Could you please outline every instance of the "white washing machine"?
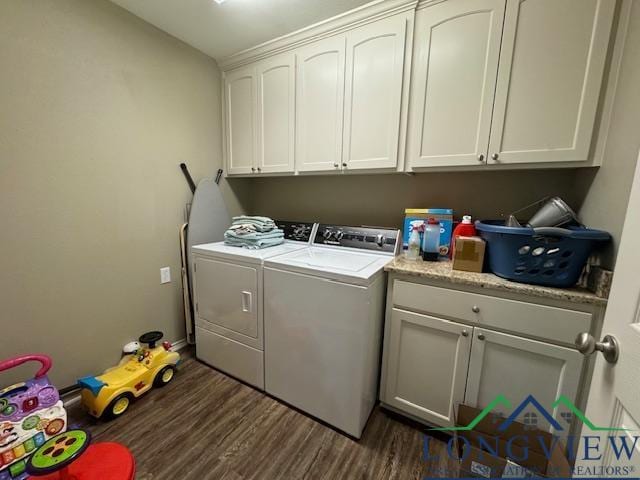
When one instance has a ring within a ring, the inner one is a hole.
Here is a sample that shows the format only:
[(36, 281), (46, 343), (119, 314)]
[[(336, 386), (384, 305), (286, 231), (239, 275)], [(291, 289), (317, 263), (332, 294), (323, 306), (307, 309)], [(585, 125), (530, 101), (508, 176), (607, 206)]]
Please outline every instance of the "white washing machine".
[(393, 257), (399, 244), (399, 230), (319, 225), (312, 247), (265, 260), (264, 267), (265, 371), (265, 391), (356, 438), (360, 438), (377, 398), (386, 286), (384, 267)]
[(193, 246), (194, 278), (196, 357), (206, 363), (260, 389), (264, 389), (263, 262), (267, 259), (309, 248), (312, 236), (315, 232), (315, 224), (277, 221), (277, 225), (285, 231), (285, 242), (277, 246), (256, 250), (226, 245), (222, 242)]

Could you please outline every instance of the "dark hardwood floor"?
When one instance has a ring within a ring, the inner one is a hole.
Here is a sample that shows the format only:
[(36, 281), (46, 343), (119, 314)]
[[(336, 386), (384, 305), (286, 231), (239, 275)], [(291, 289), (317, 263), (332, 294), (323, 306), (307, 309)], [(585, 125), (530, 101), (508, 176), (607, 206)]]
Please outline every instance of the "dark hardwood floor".
[(441, 461), (428, 463), (423, 460), (423, 436), (420, 426), (401, 421), (400, 417), (378, 408), (374, 410), (362, 439), (356, 441), (252, 388), (200, 363), (187, 354), (174, 381), (166, 387), (153, 390), (136, 402), (124, 416), (112, 422), (96, 421), (85, 415), (77, 404), (69, 409), (70, 423), (90, 429), (95, 441), (116, 441), (125, 445), (133, 452), (137, 463), (137, 480), (276, 479), (419, 479), (436, 476), (453, 476), (456, 466), (447, 459), (444, 442), (430, 441), (430, 455), (439, 455)]

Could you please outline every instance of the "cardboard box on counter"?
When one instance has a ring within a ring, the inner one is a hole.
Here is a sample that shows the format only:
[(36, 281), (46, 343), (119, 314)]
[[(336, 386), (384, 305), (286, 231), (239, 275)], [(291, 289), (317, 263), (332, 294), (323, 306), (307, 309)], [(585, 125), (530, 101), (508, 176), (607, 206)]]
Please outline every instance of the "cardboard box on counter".
[(479, 237), (461, 237), (456, 237), (454, 248), (452, 269), (456, 270), (480, 273), (483, 271), (484, 258), (486, 245), (485, 241)]
[[(564, 443), (550, 433), (514, 421), (504, 430), (499, 429), (505, 418), (488, 415), (481, 420), (472, 430), (456, 432), (456, 440), (457, 450), (461, 460), (460, 477), (489, 478), (521, 478), (528, 477), (571, 478), (571, 466), (566, 456)], [(461, 404), (458, 409), (456, 422), (457, 426), (467, 426), (481, 413), (480, 409)]]

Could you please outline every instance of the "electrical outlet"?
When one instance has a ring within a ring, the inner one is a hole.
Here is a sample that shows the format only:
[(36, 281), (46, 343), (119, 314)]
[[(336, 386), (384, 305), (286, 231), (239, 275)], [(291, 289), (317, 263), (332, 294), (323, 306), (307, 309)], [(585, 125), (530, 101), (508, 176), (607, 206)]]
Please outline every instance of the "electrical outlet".
[(160, 269), (160, 274), (161, 284), (171, 283), (171, 276), (170, 267), (164, 267)]

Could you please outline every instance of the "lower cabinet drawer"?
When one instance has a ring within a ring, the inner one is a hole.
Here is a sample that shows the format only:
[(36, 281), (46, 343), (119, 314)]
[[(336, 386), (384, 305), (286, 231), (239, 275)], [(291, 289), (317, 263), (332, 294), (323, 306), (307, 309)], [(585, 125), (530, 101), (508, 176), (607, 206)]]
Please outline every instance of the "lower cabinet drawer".
[(550, 340), (554, 342), (572, 345), (577, 334), (591, 329), (592, 315), (588, 313), (519, 301), (414, 283), (396, 279), (394, 282), (392, 300), (394, 306), (442, 317), (459, 319), (479, 325)]
[(429, 316), (393, 309), (391, 315), (387, 320), (388, 340), (384, 347), (385, 384), (381, 389), (383, 403), (431, 423), (443, 426), (452, 426), (455, 421), (455, 408), (464, 398), (472, 328), (458, 323)]
[(261, 351), (222, 336), (196, 325), (196, 357), (211, 366), (237, 378), (262, 390), (264, 389), (264, 355)]

